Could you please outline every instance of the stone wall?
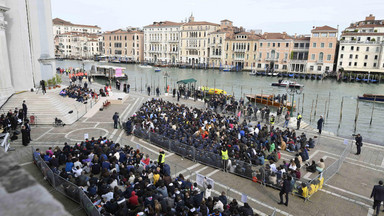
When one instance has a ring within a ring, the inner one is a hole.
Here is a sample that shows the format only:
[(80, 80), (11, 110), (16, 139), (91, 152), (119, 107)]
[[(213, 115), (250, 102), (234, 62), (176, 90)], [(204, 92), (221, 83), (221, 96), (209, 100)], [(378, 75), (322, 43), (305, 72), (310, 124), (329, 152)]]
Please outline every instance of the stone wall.
[(51, 216), (55, 216), (70, 215), (64, 208), (62, 204), (57, 201), (52, 195), (21, 167), (18, 164), (11, 156), (10, 154), (6, 154), (2, 148), (0, 150), (0, 215), (8, 215)]

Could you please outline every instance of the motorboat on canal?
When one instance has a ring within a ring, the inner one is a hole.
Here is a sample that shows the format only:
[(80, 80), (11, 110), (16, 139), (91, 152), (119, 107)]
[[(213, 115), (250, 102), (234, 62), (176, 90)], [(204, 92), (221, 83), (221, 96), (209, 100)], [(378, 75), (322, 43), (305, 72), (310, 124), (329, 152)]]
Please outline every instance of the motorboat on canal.
[(99, 77), (111, 79), (120, 80), (124, 80), (128, 79), (127, 75), (123, 71), (127, 68), (122, 67), (118, 67), (107, 65), (99, 65), (97, 66), (96, 67), (96, 71), (91, 71), (90, 75), (93, 77)]
[(249, 75), (256, 76), (257, 74), (256, 70), (252, 70), (249, 74)]
[(363, 101), (367, 101), (376, 102), (384, 103), (384, 95), (372, 94), (363, 94), (363, 96), (358, 96), (358, 99)]
[(150, 65), (139, 65), (140, 68), (152, 68), (152, 66)]
[[(250, 94), (245, 96), (251, 102), (255, 102), (261, 104), (263, 104), (269, 106), (278, 107), (283, 106), (289, 109), (289, 111), (292, 107), (292, 104), (289, 102), (285, 101), (285, 103), (279, 102), (279, 100), (274, 100), (276, 99), (275, 95), (268, 95), (258, 94), (250, 95)], [(295, 105), (293, 105), (293, 108), (295, 108)]]
[(155, 67), (155, 72), (161, 72), (161, 69), (157, 67), (156, 69)]
[(285, 87), (288, 85), (290, 89), (291, 88), (300, 88), (305, 86), (301, 84), (299, 84), (293, 81), (285, 80), (280, 79), (278, 82), (275, 82), (271, 84), (272, 86)]

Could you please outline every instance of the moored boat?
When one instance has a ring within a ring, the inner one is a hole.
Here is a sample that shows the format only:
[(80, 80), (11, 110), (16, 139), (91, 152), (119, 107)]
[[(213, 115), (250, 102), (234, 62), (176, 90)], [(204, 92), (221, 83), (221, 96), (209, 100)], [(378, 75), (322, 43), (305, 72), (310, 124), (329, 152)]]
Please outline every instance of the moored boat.
[(253, 76), (257, 75), (257, 74), (256, 70), (253, 70), (248, 74)]
[(285, 87), (288, 85), (291, 88), (300, 88), (305, 86), (303, 85), (292, 81), (286, 80), (278, 80), (280, 81), (271, 84), (272, 86)]
[[(256, 94), (254, 95), (246, 95), (246, 97), (250, 102), (254, 102), (262, 104), (269, 106), (279, 107), (282, 105), (290, 110), (292, 108), (292, 104), (290, 102), (280, 103), (279, 101), (275, 100), (275, 96), (273, 95), (268, 95)], [(293, 108), (295, 108), (295, 105), (293, 105)]]
[(161, 70), (161, 69), (157, 67), (156, 69), (155, 67), (155, 72), (160, 72)]
[(384, 95), (372, 94), (363, 94), (363, 96), (358, 96), (358, 99), (361, 100), (366, 101), (379, 102), (383, 103), (384, 101)]

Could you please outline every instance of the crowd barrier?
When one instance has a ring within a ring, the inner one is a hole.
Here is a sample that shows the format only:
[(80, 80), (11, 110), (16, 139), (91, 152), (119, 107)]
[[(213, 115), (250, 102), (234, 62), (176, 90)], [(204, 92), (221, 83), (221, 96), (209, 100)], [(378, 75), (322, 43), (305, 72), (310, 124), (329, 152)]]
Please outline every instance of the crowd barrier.
[(346, 140), (344, 143), (345, 147), (339, 158), (325, 169), (318, 175), (307, 183), (307, 187), (303, 191), (305, 200), (309, 200), (310, 197), (319, 190), (323, 188), (321, 187), (328, 182), (340, 169), (342, 165), (350, 151), (351, 150), (353, 141), (350, 142)]
[[(197, 149), (194, 147), (152, 132), (149, 132), (141, 128), (136, 128), (133, 132), (136, 137), (146, 140), (155, 145), (189, 159), (215, 168), (222, 169), (223, 167), (221, 156), (218, 154), (201, 149)], [(306, 201), (324, 185), (332, 176), (338, 172), (349, 151), (350, 145), (347, 144), (339, 159), (326, 168), (325, 170), (312, 179), (308, 181), (299, 180), (294, 178), (292, 180), (292, 194), (301, 197)], [(279, 183), (275, 184), (271, 182), (268, 175), (264, 172), (257, 172), (263, 166), (259, 166), (245, 162), (239, 159), (229, 158), (230, 164), (228, 167), (228, 172), (232, 173), (251, 180), (276, 189), (280, 189), (281, 187)], [(305, 186), (301, 185), (304, 181)], [(319, 139), (317, 143), (319, 145)]]
[(85, 193), (76, 185), (64, 179), (52, 171), (49, 167), (44, 161), (41, 157), (35, 154), (36, 150), (32, 147), (33, 160), (36, 165), (40, 170), (45, 178), (50, 184), (54, 189), (72, 200), (80, 205), (84, 210), (88, 216), (101, 216), (98, 210)]

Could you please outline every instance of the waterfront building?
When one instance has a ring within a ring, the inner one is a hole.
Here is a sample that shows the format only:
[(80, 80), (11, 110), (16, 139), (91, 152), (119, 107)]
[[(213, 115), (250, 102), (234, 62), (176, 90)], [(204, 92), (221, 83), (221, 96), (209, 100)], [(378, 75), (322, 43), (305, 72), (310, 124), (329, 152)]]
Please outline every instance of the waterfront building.
[(208, 39), (210, 33), (218, 31), (220, 28), (219, 24), (212, 23), (204, 21), (195, 21), (192, 14), (189, 18), (188, 22), (183, 24), (181, 28), (181, 32), (180, 55), (180, 59), (181, 63), (184, 63), (192, 65), (203, 64), (208, 64)]
[(312, 73), (319, 73), (330, 72), (334, 71), (335, 67), (336, 51), (338, 34), (338, 30), (334, 28), (327, 26), (315, 27), (311, 32), (313, 34), (311, 35), (307, 67), (307, 72)]
[(257, 34), (253, 31), (249, 32), (245, 32), (242, 28), (241, 31), (230, 34), (227, 35), (225, 47), (225, 66), (229, 65), (235, 70), (243, 70), (241, 69), (251, 70), (256, 69), (258, 62), (259, 40), (261, 39), (261, 35)]
[(383, 48), (384, 44), (384, 20), (376, 20), (374, 15), (370, 15), (363, 20), (353, 23), (342, 32), (340, 40), (337, 68), (339, 72), (340, 68), (348, 72), (379, 73), (384, 72), (384, 52)]
[(168, 21), (162, 21), (160, 22), (153, 22), (153, 24), (145, 26), (143, 29), (144, 33), (144, 61), (150, 63), (175, 64), (180, 61), (180, 54), (179, 56), (180, 48), (180, 30), (183, 23), (180, 23)]
[(290, 54), (292, 50), (294, 38), (290, 36), (285, 32), (281, 33), (269, 33), (264, 33), (259, 41), (258, 55), (256, 56), (257, 60), (257, 70), (276, 72), (288, 72), (289, 58)]
[(0, 106), (15, 92), (25, 91), (38, 86), (42, 79), (46, 80), (52, 78), (55, 72), (56, 68), (54, 60), (54, 47), (52, 31), (51, 0), (40, 1), (28, 0), (0, 0), (0, 93)]
[(96, 34), (101, 33), (101, 28), (96, 25), (88, 25), (78, 24), (74, 24), (68, 21), (63, 20), (59, 18), (56, 18), (52, 20), (53, 26), (53, 32), (54, 38), (57, 34), (58, 35), (71, 32), (85, 33), (92, 34)]
[(289, 70), (291, 72), (307, 72), (308, 54), (309, 54), (310, 44), (310, 39), (312, 39), (308, 36), (303, 35), (299, 36), (295, 35), (294, 37), (292, 50), (290, 54), (289, 61), (290, 65)]
[(129, 28), (126, 30), (119, 29), (112, 31), (108, 31), (103, 33), (104, 55), (112, 60), (114, 59), (122, 61), (131, 62), (143, 62), (144, 58), (144, 32), (136, 28)]
[(54, 40), (55, 44), (55, 56), (59, 58), (83, 59), (92, 59), (96, 56), (102, 55), (102, 50), (100, 47), (100, 43), (102, 43), (102, 36), (99, 34), (92, 34), (76, 32), (69, 32), (56, 35)]

